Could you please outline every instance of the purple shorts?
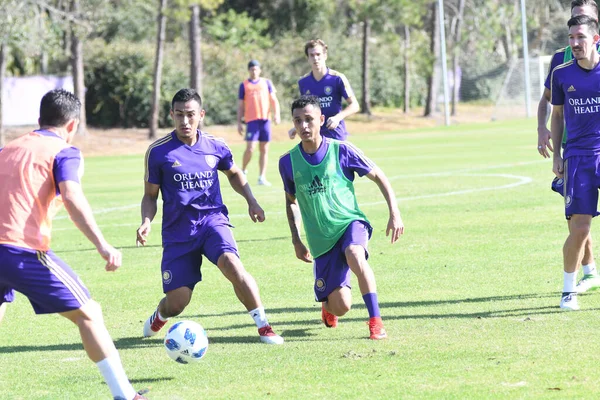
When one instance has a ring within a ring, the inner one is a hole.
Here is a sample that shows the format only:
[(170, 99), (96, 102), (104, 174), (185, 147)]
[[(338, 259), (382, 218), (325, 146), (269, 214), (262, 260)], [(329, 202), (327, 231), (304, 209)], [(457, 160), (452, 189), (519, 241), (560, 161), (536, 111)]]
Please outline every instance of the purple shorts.
[(252, 141), (269, 142), (271, 138), (271, 124), (270, 120), (255, 120), (247, 123), (247, 126), (245, 140), (248, 141)]
[(592, 215), (594, 217), (598, 215), (598, 190), (600, 187), (600, 156), (572, 156), (564, 161), (564, 181), (565, 213), (567, 220), (574, 214)]
[(198, 228), (198, 232), (186, 242), (165, 243), (164, 245), (161, 269), (164, 293), (186, 286), (193, 290), (196, 284), (202, 280), (201, 268), (203, 256), (216, 265), (220, 256), (225, 253), (234, 253), (239, 257), (237, 246), (231, 230), (232, 226), (223, 214), (215, 214), (206, 217)]
[(315, 280), (314, 289), (316, 301), (322, 302), (327, 300), (328, 295), (334, 290), (339, 287), (350, 287), (350, 270), (345, 255), (346, 248), (350, 245), (361, 245), (365, 250), (365, 256), (368, 260), (367, 244), (372, 232), (371, 226), (367, 222), (357, 220), (352, 222), (347, 228), (345, 232), (332, 249), (326, 253), (314, 259), (313, 266)]
[(28, 298), (36, 314), (59, 313), (79, 309), (91, 298), (88, 290), (71, 268), (51, 251), (43, 252), (7, 245), (0, 245), (0, 294), (4, 294), (4, 297), (0, 297), (0, 303), (12, 300), (13, 290), (21, 293)]

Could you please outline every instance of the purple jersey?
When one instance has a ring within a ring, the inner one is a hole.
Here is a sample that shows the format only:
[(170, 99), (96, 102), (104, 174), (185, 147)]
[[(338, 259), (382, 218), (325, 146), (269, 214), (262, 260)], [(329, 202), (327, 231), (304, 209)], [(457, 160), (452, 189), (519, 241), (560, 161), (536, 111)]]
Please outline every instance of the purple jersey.
[(552, 57), (549, 67), (547, 76), (544, 85), (546, 89), (551, 90), (551, 77), (552, 73), (556, 67), (564, 63), (564, 57), (566, 49), (567, 48), (562, 48), (558, 50), (557, 50)]
[[(274, 92), (272, 82), (268, 79), (263, 78), (259, 78), (259, 80), (249, 80), (250, 83), (254, 84), (258, 83), (260, 79), (264, 79), (266, 81), (269, 93), (270, 93)], [(244, 83), (241, 83), (239, 87), (238, 95), (238, 99), (240, 100), (244, 100), (245, 96), (245, 90)]]
[[(548, 73), (545, 81), (544, 85), (546, 89), (551, 90), (551, 75), (555, 68), (565, 62), (565, 53), (568, 49), (569, 54), (571, 55), (568, 61), (569, 61), (573, 58), (571, 48), (567, 46), (556, 51), (552, 57), (549, 67)], [(598, 51), (600, 52), (600, 43), (598, 43), (597, 46)]]
[(146, 165), (145, 180), (150, 183), (159, 185), (163, 202), (162, 239), (164, 243), (184, 242), (190, 240), (190, 236), (198, 235), (199, 227), (206, 216), (216, 213), (227, 215), (227, 209), (222, 200), (217, 170), (225, 171), (231, 169), (234, 165), (232, 153), (223, 140), (198, 131), (198, 141), (192, 146), (188, 146), (179, 140), (174, 130), (168, 135), (152, 144), (146, 154)]
[(566, 129), (569, 134), (569, 138), (565, 146), (563, 157), (565, 159), (574, 155), (586, 156), (600, 154), (600, 63), (592, 71), (581, 68), (576, 61), (572, 60), (555, 68), (551, 77), (551, 105), (564, 105), (564, 113)]
[[(301, 95), (313, 95), (319, 97), (320, 106), (322, 113), (325, 117), (325, 121), (329, 118), (339, 113), (342, 109), (342, 99), (346, 99), (355, 96), (345, 75), (334, 70), (328, 69), (326, 74), (318, 82), (314, 77), (312, 72), (304, 76), (298, 81), (299, 89)], [(340, 140), (344, 140), (349, 136), (343, 119), (335, 130), (326, 129), (326, 122), (321, 127), (321, 135)]]
[[(69, 147), (60, 151), (55, 157), (53, 165), (53, 174), (56, 186), (56, 191), (57, 195), (60, 194), (58, 183), (69, 180), (79, 183), (83, 173), (83, 159), (80, 150), (75, 147)], [(35, 132), (44, 136), (62, 138), (53, 132), (42, 130), (36, 130)]]
[[(345, 176), (348, 180), (353, 181), (355, 172), (361, 177), (367, 174), (376, 166), (373, 162), (363, 154), (363, 152), (349, 142), (341, 141), (339, 151), (340, 165)], [(284, 185), (284, 191), (295, 196), (296, 190), (293, 174), (290, 154), (288, 152), (281, 157), (279, 161), (279, 169)], [(298, 145), (302, 155), (306, 161), (312, 165), (317, 165), (322, 161), (327, 153), (328, 147), (333, 139), (328, 138), (324, 138), (317, 152), (313, 154), (307, 154), (299, 143)]]

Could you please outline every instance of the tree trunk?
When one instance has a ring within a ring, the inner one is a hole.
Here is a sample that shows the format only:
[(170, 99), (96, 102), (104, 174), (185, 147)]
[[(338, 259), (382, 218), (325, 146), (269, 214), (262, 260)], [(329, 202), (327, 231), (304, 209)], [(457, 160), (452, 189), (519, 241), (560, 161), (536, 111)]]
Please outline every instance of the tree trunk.
[[(85, 104), (85, 91), (84, 74), (83, 51), (82, 34), (77, 32), (77, 28), (74, 22), (71, 22), (71, 63), (74, 88), (74, 93), (81, 102), (81, 109), (80, 120), (77, 134), (83, 135), (87, 134), (86, 109)], [(79, 0), (72, 0), (71, 5), (71, 12), (78, 17), (79, 15)]]
[(166, 36), (166, 17), (165, 13), (167, 6), (167, 0), (158, 0), (159, 6), (159, 10), (157, 20), (158, 24), (155, 61), (154, 65), (153, 84), (153, 89), (151, 107), (151, 114), (149, 138), (154, 140), (157, 136), (160, 106), (160, 91), (162, 76), (162, 67), (164, 55), (164, 44)]
[(200, 5), (194, 5), (190, 7), (191, 9), (191, 15), (189, 25), (189, 37), (191, 61), (190, 82), (190, 87), (194, 89), (199, 93), (202, 94), (202, 84), (203, 66), (201, 54), (201, 38), (200, 15)]
[(370, 102), (369, 67), (369, 49), (370, 27), (370, 21), (367, 15), (363, 20), (363, 32), (362, 55), (362, 100), (361, 113), (371, 116)]
[(405, 114), (410, 112), (410, 46), (410, 29), (408, 25), (405, 25), (404, 28), (404, 89), (404, 105), (403, 110)]
[(459, 0), (455, 30), (453, 58), (453, 88), (451, 110), (451, 115), (456, 117), (457, 113), (456, 109), (459, 99), (459, 84), (461, 76), (459, 63), (460, 59), (461, 39), (461, 30), (465, 4), (465, 0)]
[(297, 30), (297, 24), (295, 8), (295, 0), (288, 0), (290, 12), (289, 11), (290, 21), (290, 29), (292, 34), (296, 34)]
[(5, 77), (6, 67), (6, 61), (9, 49), (5, 43), (1, 43), (0, 46), (0, 147), (5, 146), (4, 127), (2, 109), (3, 104), (1, 95), (3, 91), (3, 85)]
[(436, 1), (431, 4), (431, 20), (429, 32), (431, 32), (430, 50), (432, 57), (432, 70), (430, 75), (427, 79), (428, 90), (424, 113), (425, 117), (431, 116), (435, 111), (437, 99), (437, 93), (439, 85), (439, 78), (436, 67), (440, 49), (440, 28), (438, 22), (438, 2)]

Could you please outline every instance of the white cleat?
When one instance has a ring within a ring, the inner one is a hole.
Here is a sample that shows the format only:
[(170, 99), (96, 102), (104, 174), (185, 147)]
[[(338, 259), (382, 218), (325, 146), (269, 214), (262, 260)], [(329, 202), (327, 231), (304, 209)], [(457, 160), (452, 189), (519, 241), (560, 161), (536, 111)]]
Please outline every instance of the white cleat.
[(562, 296), (560, 304), (560, 308), (565, 311), (575, 311), (580, 310), (577, 299), (577, 293), (570, 293), (563, 296)]
[(590, 274), (588, 275), (584, 275), (582, 279), (578, 283), (575, 289), (577, 293), (584, 293), (590, 290), (594, 290), (600, 288), (600, 275), (594, 274)]

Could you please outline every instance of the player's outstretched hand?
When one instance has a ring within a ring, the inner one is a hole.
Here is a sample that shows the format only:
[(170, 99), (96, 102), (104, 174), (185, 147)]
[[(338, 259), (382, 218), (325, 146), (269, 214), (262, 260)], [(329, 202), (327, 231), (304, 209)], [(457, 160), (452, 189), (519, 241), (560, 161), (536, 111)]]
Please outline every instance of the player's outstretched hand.
[(404, 232), (404, 226), (401, 218), (399, 213), (395, 213), (390, 215), (386, 231), (386, 236), (391, 236), (391, 243), (395, 243)]
[(299, 242), (294, 244), (295, 253), (297, 258), (305, 262), (310, 263), (313, 261), (310, 253), (306, 246), (301, 242)]
[(138, 248), (141, 244), (141, 246), (145, 246), (147, 240), (147, 236), (148, 236), (151, 230), (150, 222), (146, 221), (138, 228), (137, 232), (136, 245)]
[(296, 135), (296, 130), (297, 129), (293, 128), (288, 131), (288, 135), (290, 139), (294, 139), (294, 138)]
[(553, 171), (558, 178), (563, 178), (564, 168), (564, 163), (562, 157), (555, 155), (553, 158)]
[(260, 206), (258, 203), (254, 202), (249, 205), (249, 213), (250, 217), (253, 222), (263, 222), (265, 219), (265, 215), (264, 211)]
[(119, 268), (122, 264), (122, 253), (107, 243), (104, 243), (97, 249), (103, 259), (107, 262), (105, 267), (106, 271), (114, 271)]
[(538, 152), (545, 158), (550, 158), (550, 152), (554, 152), (551, 142), (551, 132), (546, 127), (538, 128)]

